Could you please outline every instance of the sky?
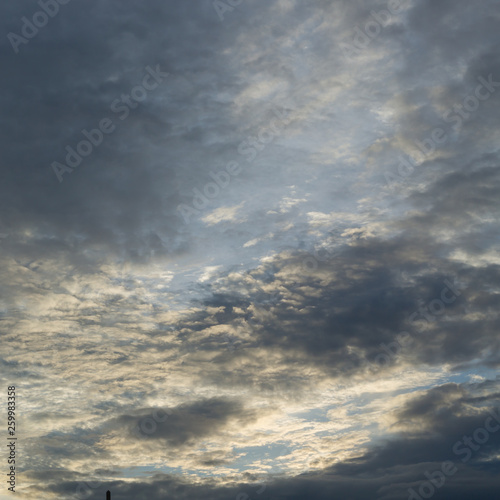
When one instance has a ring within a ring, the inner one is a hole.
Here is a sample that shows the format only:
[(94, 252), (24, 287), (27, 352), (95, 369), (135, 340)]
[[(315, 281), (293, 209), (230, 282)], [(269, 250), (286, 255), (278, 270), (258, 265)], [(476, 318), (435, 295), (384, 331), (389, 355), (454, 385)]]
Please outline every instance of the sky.
[(495, 499), (500, 485), (500, 342), (499, 133), (500, 91), (500, 5), (497, 0), (70, 0), (16, 0), (0, 6), (1, 45), (0, 320), (0, 372), (5, 402), (8, 386), (16, 386), (16, 494), (4, 480), (0, 500), (103, 499), (109, 489), (114, 500), (327, 500)]

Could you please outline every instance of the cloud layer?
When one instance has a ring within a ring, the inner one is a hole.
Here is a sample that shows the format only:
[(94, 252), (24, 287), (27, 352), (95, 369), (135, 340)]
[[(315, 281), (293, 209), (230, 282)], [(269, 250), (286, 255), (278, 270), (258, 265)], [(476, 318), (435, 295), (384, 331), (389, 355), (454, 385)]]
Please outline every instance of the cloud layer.
[(500, 434), (496, 429), (499, 401), (499, 173), (497, 121), (500, 107), (499, 6), (494, 0), (319, 1), (265, 0), (179, 2), (151, 0), (142, 6), (130, 0), (57, 3), (58, 9), (33, 36), (25, 37), (45, 4), (24, 0), (2, 6), (2, 166), (0, 234), (2, 347), (0, 360), (4, 385), (16, 385), (19, 396), (19, 488), (24, 499), (100, 498), (111, 488), (114, 499), (311, 499), (493, 498), (498, 490)]

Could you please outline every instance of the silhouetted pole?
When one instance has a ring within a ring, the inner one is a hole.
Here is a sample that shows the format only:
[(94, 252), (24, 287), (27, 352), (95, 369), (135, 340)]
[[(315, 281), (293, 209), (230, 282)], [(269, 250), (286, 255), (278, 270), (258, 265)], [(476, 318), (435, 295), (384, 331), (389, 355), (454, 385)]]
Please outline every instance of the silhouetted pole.
[(108, 490), (106, 493), (106, 500), (111, 500), (111, 492)]

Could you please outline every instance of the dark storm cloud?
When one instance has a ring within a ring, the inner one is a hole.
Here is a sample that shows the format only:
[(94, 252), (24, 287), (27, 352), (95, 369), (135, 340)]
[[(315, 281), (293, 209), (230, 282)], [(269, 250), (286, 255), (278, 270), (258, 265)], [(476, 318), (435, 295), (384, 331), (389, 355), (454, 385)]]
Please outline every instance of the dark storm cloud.
[[(409, 332), (413, 343), (404, 353), (415, 361), (439, 365), (445, 362), (457, 363), (477, 359), (489, 347), (496, 353), (498, 318), (494, 310), (497, 300), (488, 293), (489, 288), (498, 286), (499, 275), (497, 267), (475, 268), (452, 262), (439, 256), (446, 252), (446, 245), (412, 236), (414, 221), (410, 219), (400, 224), (408, 228), (406, 233), (387, 242), (372, 238), (354, 244), (320, 265), (316, 273), (292, 274), (303, 260), (305, 254), (298, 254), (262, 267), (261, 285), (273, 284), (274, 295), (248, 290), (243, 294), (239, 285), (234, 286), (240, 293), (225, 294), (212, 290), (213, 295), (205, 301), (205, 306), (220, 307), (222, 311), (206, 321), (198, 316), (196, 328), (185, 324), (187, 329), (181, 338), (189, 340), (188, 330), (199, 331), (213, 324), (214, 318), (222, 325), (231, 325), (238, 317), (233, 307), (241, 308), (247, 313), (239, 318), (252, 323), (252, 337), (243, 341), (237, 350), (228, 353), (222, 358), (244, 356), (247, 348), (263, 347), (281, 349), (295, 355), (304, 362), (322, 366), (336, 375), (354, 372), (364, 357), (371, 361), (382, 351), (381, 345), (392, 343), (400, 332)], [(281, 275), (289, 273), (296, 281), (295, 285), (281, 281)], [(481, 321), (466, 318), (466, 310), (482, 315)], [(359, 353), (349, 353), (348, 345), (359, 348)], [(221, 348), (214, 337), (211, 348)], [(259, 308), (268, 312), (264, 317), (258, 314)], [(450, 303), (442, 302), (443, 290), (447, 290), (444, 295)], [(209, 341), (201, 348), (211, 349)]]
[[(383, 406), (371, 424), (375, 430), (358, 454), (318, 471), (270, 478), (264, 492), (233, 458), (249, 443), (223, 443), (231, 427), (262, 440), (280, 429), (248, 430), (257, 419), (252, 391), (247, 402), (226, 393), (251, 388), (261, 396), (282, 391), (296, 404), (308, 386), (364, 374), (404, 331), (412, 341), (378, 369), (383, 376), (400, 367), (467, 377), (471, 370), (499, 369), (499, 296), (498, 231), (499, 200), (498, 113), (500, 104), (499, 5), (495, 0), (414, 0), (357, 55), (346, 59), (340, 46), (388, 3), (384, 1), (243, 0), (220, 21), (211, 1), (72, 0), (16, 54), (6, 36), (1, 39), (2, 168), (0, 233), (2, 258), (2, 318), (9, 355), (0, 357), (2, 368), (21, 380), (43, 380), (30, 386), (42, 406), (30, 415), (27, 461), (30, 498), (73, 497), (81, 481), (107, 477), (110, 483), (89, 489), (92, 500), (112, 488), (114, 500), (176, 498), (251, 499), (400, 499), (449, 459), (459, 468), (434, 498), (496, 498), (500, 433), (493, 433), (464, 463), (453, 451), (454, 444), (482, 428), (491, 408), (498, 408), (498, 379), (471, 384), (448, 383), (401, 396), (393, 408)], [(210, 181), (209, 173), (240, 157), (238, 144), (261, 131), (278, 101), (292, 113), (286, 129), (216, 202), (228, 209), (248, 203), (235, 218), (209, 226), (203, 217), (187, 226), (177, 212), (179, 203), (191, 203), (194, 189)], [(117, 127), (60, 184), (50, 164), (65, 161), (66, 146), (74, 147), (106, 117)], [(169, 272), (182, 274), (192, 257), (194, 279), (164, 293), (159, 268), (144, 270), (150, 281), (125, 277), (127, 270), (105, 267), (165, 259)], [(168, 376), (203, 392), (176, 404), (147, 437), (133, 430), (158, 409), (149, 405), (173, 397)], [(168, 74), (124, 120), (110, 106), (142, 83), (152, 70)], [(20, 33), (22, 20), (39, 10), (38, 2), (20, 1), (4, 5), (0, 31)], [(390, 194), (383, 180), (403, 152), (420, 163)], [(333, 244), (336, 251), (311, 271), (302, 265), (314, 246)], [(214, 471), (214, 479), (185, 480), (180, 476), (150, 472), (168, 469), (175, 453), (183, 474)], [(466, 99), (474, 94), (481, 79), (495, 82), (474, 111), (463, 111)], [(313, 212), (329, 220), (346, 217), (334, 228), (306, 222)], [(133, 460), (151, 467), (148, 480), (127, 469)], [(197, 283), (202, 267), (216, 266), (222, 262), (220, 271)], [(280, 397), (266, 399), (266, 411), (282, 411)], [(444, 130), (447, 139), (439, 144), (429, 142), (437, 126)], [(53, 412), (66, 397), (70, 404), (64, 415)], [(297, 194), (283, 199), (283, 187), (293, 184)], [(270, 463), (259, 459), (248, 465), (266, 471)], [(357, 420), (359, 408), (348, 407), (346, 419)], [(245, 244), (269, 234), (262, 246)], [(94, 390), (114, 400), (93, 400)], [(89, 299), (87, 287), (104, 292)], [(83, 275), (90, 276), (88, 285), (77, 286)], [(454, 300), (443, 302), (443, 288)], [(415, 141), (425, 142), (425, 155)], [(25, 299), (30, 307), (15, 309)], [(155, 462), (157, 450), (166, 461)]]
[[(481, 399), (481, 405), (475, 405), (476, 399), (474, 393), (482, 390), (481, 383), (476, 386), (450, 384), (434, 388), (408, 402), (404, 408), (395, 412), (394, 426), (398, 435), (375, 447), (361, 458), (334, 466), (335, 473), (349, 477), (383, 470), (387, 476), (387, 493), (395, 486), (396, 491), (405, 487), (405, 483), (416, 488), (426, 479), (425, 471), (432, 473), (441, 470), (443, 462), (452, 461), (456, 469), (438, 498), (467, 498), (468, 491), (483, 487), (489, 490), (498, 480), (494, 471), (498, 469), (498, 460), (494, 459), (500, 447), (500, 436), (498, 423), (500, 419), (498, 392)], [(476, 483), (479, 476), (485, 483), (480, 487)], [(457, 495), (457, 489), (464, 488), (467, 490)], [(391, 495), (386, 497), (379, 492), (381, 498), (396, 498)]]
[[(260, 491), (261, 486), (253, 484), (241, 484), (233, 487), (219, 488), (209, 485), (195, 486), (171, 476), (157, 476), (149, 483), (139, 483), (111, 482), (93, 491), (89, 499), (96, 500), (101, 499), (109, 487), (113, 492), (113, 499), (126, 500), (133, 498), (139, 500), (160, 500), (168, 496), (175, 499), (210, 498), (216, 500), (228, 500), (254, 498), (265, 500), (285, 499), (300, 500), (307, 498), (326, 500), (337, 497), (357, 499), (372, 498), (387, 500), (398, 500), (409, 497), (406, 486), (393, 481), (405, 480), (406, 474), (397, 471), (392, 475), (381, 475), (377, 477), (356, 476), (352, 477), (342, 477), (331, 474), (312, 474), (290, 479), (277, 480), (267, 485), (266, 490), (259, 495), (255, 492)], [(495, 496), (498, 483), (493, 473), (469, 470), (457, 480), (457, 484), (449, 485), (446, 490), (434, 497), (440, 500), (469, 500), (472, 494), (477, 494), (487, 498)], [(79, 483), (68, 483), (53, 486), (46, 490), (60, 494), (72, 494)], [(392, 481), (388, 487), (386, 481)]]
[[(500, 210), (500, 201), (497, 195), (500, 184), (500, 165), (498, 155), (488, 153), (463, 166), (460, 170), (444, 175), (425, 192), (415, 193), (410, 197), (419, 211), (406, 222), (410, 224), (415, 234), (422, 234), (432, 232), (436, 233), (446, 230), (455, 232), (453, 240), (449, 245), (450, 249), (459, 248), (473, 255), (480, 255), (496, 248), (496, 243), (492, 235)], [(491, 270), (496, 274), (495, 266), (491, 266)]]
[[(147, 7), (136, 8), (131, 2), (93, 4), (90, 9), (76, 2), (61, 7), (60, 13), (17, 55), (6, 49), (3, 58), (9, 69), (2, 76), (6, 93), (3, 141), (5, 145), (4, 221), (5, 231), (13, 235), (21, 228), (36, 228), (34, 239), (38, 252), (44, 250), (47, 255), (75, 255), (83, 248), (106, 249), (140, 259), (187, 250), (184, 230), (176, 209), (206, 166), (206, 150), (225, 156), (238, 145), (238, 138), (231, 139), (232, 121), (228, 107), (218, 101), (218, 93), (226, 90), (233, 95), (244, 86), (232, 76), (239, 66), (235, 61), (229, 66), (221, 53), (254, 18), (262, 15), (269, 5), (247, 2), (220, 24), (209, 1), (194, 9), (178, 2), (150, 2)], [(488, 2), (468, 6), (471, 16), (451, 34), (443, 24), (458, 16), (456, 7), (447, 2), (438, 6), (423, 3), (414, 8), (410, 17), (410, 26), (440, 39), (441, 57), (452, 60), (466, 42), (483, 51), (473, 59), (467, 74), (470, 82), (480, 73), (486, 75), (497, 65), (491, 46), (485, 50), (482, 35), (470, 28)], [(64, 162), (66, 144), (74, 147), (82, 138), (80, 130), (95, 128), (101, 118), (110, 116), (118, 127), (60, 186), (49, 165), (54, 161)], [(146, 66), (158, 65), (171, 76), (122, 122), (109, 109), (111, 103), (123, 93), (127, 94), (142, 80)], [(341, 12), (352, 27), (369, 16), (371, 5), (345, 6)], [(6, 32), (18, 30), (21, 17), (33, 11), (33, 5), (18, 2), (4, 26)], [(295, 5), (295, 16), (317, 14), (318, 8)], [(219, 110), (200, 126), (197, 109)], [(8, 247), (11, 252), (31, 250), (13, 238)], [(429, 63), (410, 56), (412, 68)], [(330, 11), (335, 4), (325, 1), (321, 8)], [(291, 20), (282, 27), (283, 34), (294, 25)], [(214, 141), (205, 137), (208, 132), (222, 139)], [(22, 184), (22, 197), (12, 188)], [(394, 35), (389, 31), (379, 35), (389, 39)], [(275, 67), (271, 55), (263, 61)], [(22, 118), (14, 121), (9, 118), (15, 113)], [(417, 138), (414, 125), (408, 133)], [(407, 79), (402, 72), (400, 81), (406, 85)], [(4, 47), (8, 49), (9, 41), (4, 39)], [(487, 112), (494, 116), (489, 103)]]
[[(240, 80), (241, 62), (223, 53), (239, 41), (242, 30), (254, 29), (254, 23), (278, 2), (246, 2), (243, 16), (231, 16), (221, 25), (211, 2), (201, 2), (195, 7), (182, 2), (150, 2), (142, 7), (131, 1), (82, 4), (74, 1), (60, 7), (59, 14), (15, 55), (6, 36), (2, 39), (4, 70), (0, 84), (4, 90), (3, 147), (3, 231), (11, 234), (8, 251), (33, 256), (33, 246), (39, 254), (83, 262), (82, 250), (102, 251), (138, 260), (187, 251), (189, 239), (177, 210), (180, 201), (191, 201), (192, 190), (212, 166), (223, 164), (221, 158), (233, 159), (238, 144), (253, 127), (262, 110), (245, 109), (245, 122), (235, 121), (230, 101), (248, 85)], [(66, 164), (66, 145), (75, 148), (84, 137), (80, 131), (95, 129), (103, 118), (110, 118), (116, 127), (72, 173), (66, 173), (60, 185), (50, 165), (55, 161)], [(112, 103), (141, 83), (148, 65), (170, 74), (122, 123), (118, 114), (110, 110)], [(20, 33), (23, 15), (29, 17), (39, 8), (37, 4), (25, 1), (9, 7), (9, 15), (3, 18), (3, 31)], [(276, 34), (270, 26), (259, 26), (264, 37), (283, 36), (295, 25), (292, 12)], [(277, 66), (271, 60), (266, 70), (265, 60), (257, 63), (258, 70), (268, 74)], [(304, 15), (319, 14), (321, 7), (296, 7)], [(16, 236), (26, 230), (33, 232), (28, 242)]]
[[(474, 210), (482, 211), (480, 202), (476, 208), (470, 201), (469, 225), (464, 225), (464, 215), (451, 200), (460, 200), (466, 205), (476, 189), (493, 202), (492, 192), (496, 182), (496, 170), (486, 167), (486, 183), (482, 177), (457, 173), (439, 180), (425, 192), (414, 196), (415, 203), (426, 208), (426, 213), (397, 221), (396, 226), (405, 229), (401, 235), (387, 241), (371, 238), (356, 242), (320, 265), (317, 273), (295, 272), (304, 258), (303, 253), (274, 261), (253, 275), (262, 286), (273, 284), (273, 294), (248, 290), (242, 293), (240, 285), (235, 286), (236, 293), (221, 293), (214, 284), (204, 306), (221, 307), (221, 312), (209, 317), (208, 323), (199, 315), (195, 327), (184, 323), (183, 340), (189, 340), (189, 331), (201, 331), (216, 321), (228, 327), (238, 319), (235, 306), (247, 312), (239, 318), (251, 323), (252, 337), (239, 341), (237, 349), (224, 351), (213, 361), (223, 364), (234, 358), (244, 357), (258, 347), (281, 350), (288, 353), (295, 362), (322, 366), (328, 373), (338, 375), (354, 374), (366, 359), (374, 362), (396, 338), (400, 332), (409, 332), (412, 342), (403, 352), (404, 357), (395, 356), (396, 362), (409, 361), (439, 366), (443, 363), (459, 365), (472, 362), (492, 367), (498, 366), (498, 299), (488, 291), (498, 286), (500, 276), (496, 265), (473, 267), (451, 261), (444, 257), (456, 248), (457, 240), (439, 242), (429, 234), (440, 227), (459, 228), (462, 248), (467, 244), (477, 248), (477, 231), (489, 229), (474, 223)], [(449, 289), (450, 282), (459, 294), (448, 304), (441, 303), (435, 315), (429, 307), (442, 298), (443, 289)], [(197, 346), (201, 349), (221, 349), (221, 338), (216, 336)], [(234, 374), (224, 380), (230, 384), (246, 383)], [(268, 382), (276, 387), (283, 384), (278, 378)], [(295, 285), (281, 280), (288, 273)], [(482, 252), (492, 243), (490, 239), (480, 246)], [(253, 307), (266, 311), (265, 317), (257, 314)], [(348, 346), (355, 346), (360, 351), (350, 352)], [(468, 226), (471, 232), (469, 238), (463, 228)]]
[[(8, 233), (15, 234), (21, 228), (36, 228), (34, 239), (39, 253), (43, 248), (48, 255), (74, 255), (82, 248), (105, 248), (139, 258), (186, 250), (181, 219), (176, 213), (176, 208), (205, 167), (207, 149), (224, 156), (239, 143), (237, 137), (231, 145), (232, 120), (227, 106), (217, 101), (220, 91), (228, 90), (230, 95), (244, 86), (232, 76), (240, 66), (234, 61), (229, 62), (219, 54), (237, 38), (239, 30), (244, 30), (275, 4), (245, 2), (221, 24), (210, 2), (203, 2), (196, 9), (179, 2), (151, 2), (140, 8), (131, 2), (110, 2), (88, 6), (72, 2), (62, 7), (59, 13), (17, 56), (11, 50), (5, 37), (3, 61), (9, 68), (2, 76), (5, 91), (4, 146), (4, 224)], [(408, 44), (410, 66), (415, 72), (430, 61), (415, 57), (421, 52), (452, 61), (467, 48), (482, 51), (474, 56), (467, 73), (470, 82), (480, 73), (486, 75), (498, 66), (493, 50), (494, 38), (485, 48), (482, 30), (472, 29), (477, 19), (491, 25), (493, 16), (484, 19), (483, 9), (495, 6), (490, 2), (463, 4), (468, 16), (449, 1), (436, 5), (424, 2), (413, 7), (409, 20), (411, 29), (426, 35), (418, 39), (429, 47), (429, 51)], [(64, 161), (66, 144), (74, 147), (82, 137), (79, 130), (94, 128), (106, 115), (116, 119), (117, 128), (60, 186), (49, 166), (54, 161)], [(121, 123), (109, 109), (110, 104), (123, 93), (127, 93), (142, 80), (146, 66), (158, 65), (172, 76)], [(35, 3), (17, 2), (4, 22), (4, 32), (19, 31), (22, 16), (32, 14)], [(354, 26), (369, 16), (371, 4), (343, 5), (342, 12), (348, 25)], [(294, 16), (312, 16), (323, 10), (332, 14), (335, 2), (323, 2), (319, 7), (294, 4)], [(200, 125), (197, 109), (218, 110)], [(225, 139), (211, 149), (205, 136), (208, 132)], [(291, 16), (281, 27), (282, 35), (295, 25)], [(386, 39), (399, 38), (389, 30), (379, 36)], [(455, 20), (459, 23), (454, 30), (444, 29)], [(272, 54), (263, 61), (275, 67)], [(13, 238), (11, 252), (21, 250)], [(401, 72), (400, 80), (405, 86), (409, 79)], [(267, 26), (261, 26), (261, 31), (270, 37)], [(12, 188), (22, 184), (22, 195)], [(440, 48), (438, 52), (430, 52), (430, 45)], [(378, 2), (376, 8), (385, 7), (385, 2)], [(486, 113), (494, 116), (490, 104)]]
[[(500, 448), (500, 432), (494, 431), (500, 418), (498, 411), (499, 395), (489, 392), (480, 405), (474, 404), (476, 394), (498, 388), (498, 381), (462, 385), (450, 384), (434, 388), (408, 401), (404, 408), (394, 411), (395, 424), (404, 426), (388, 442), (373, 445), (370, 451), (357, 458), (314, 473), (307, 473), (294, 477), (277, 479), (270, 477), (256, 485), (256, 480), (223, 487), (218, 486), (208, 479), (203, 485), (195, 486), (173, 476), (158, 474), (146, 482), (127, 483), (114, 481), (101, 486), (90, 498), (99, 498), (102, 489), (111, 488), (115, 498), (161, 498), (166, 495), (176, 498), (194, 498), (201, 496), (224, 500), (237, 497), (270, 499), (281, 498), (301, 499), (305, 497), (323, 499), (335, 497), (392, 499), (409, 498), (409, 487), (417, 490), (422, 483), (428, 480), (425, 474), (441, 470), (442, 463), (450, 461), (455, 472), (447, 477), (444, 485), (436, 489), (436, 498), (465, 500), (473, 494), (491, 495), (499, 485), (497, 473), (498, 461), (493, 458)], [(77, 482), (63, 482), (51, 485), (48, 489), (55, 492), (72, 492), (77, 486)], [(478, 443), (474, 441), (478, 428), (483, 428), (488, 420), (491, 431), (486, 442)], [(463, 444), (468, 436), (473, 440), (470, 446)], [(469, 449), (470, 456), (463, 453), (463, 449)], [(496, 420), (491, 418), (490, 409), (496, 416)], [(418, 422), (426, 422), (422, 428)], [(457, 448), (457, 442), (463, 443)]]
[[(169, 410), (168, 416), (160, 419), (150, 437), (156, 440), (163, 440), (170, 446), (178, 447), (184, 445), (193, 445), (202, 438), (218, 432), (232, 419), (236, 419), (242, 422), (252, 420), (252, 413), (245, 410), (240, 402), (215, 398), (177, 407)], [(142, 419), (147, 418), (154, 409), (147, 409), (143, 411), (137, 410), (135, 415), (123, 415), (111, 423), (112, 427), (117, 426), (126, 428), (130, 431), (140, 423)], [(131, 433), (137, 439), (142, 439), (146, 434)]]
[[(230, 129), (223, 119), (199, 126), (199, 109), (215, 109), (218, 90), (215, 75), (223, 81), (231, 79), (231, 72), (219, 54), (236, 34), (221, 29), (210, 4), (202, 1), (196, 8), (181, 2), (149, 2), (147, 6), (138, 6), (133, 2), (103, 2), (72, 2), (61, 7), (59, 14), (16, 56), (6, 38), (2, 38), (4, 67), (9, 67), (2, 74), (3, 101), (2, 140), (4, 180), (2, 184), (3, 230), (11, 234), (11, 251), (33, 252), (15, 238), (16, 233), (29, 228), (36, 231), (31, 244), (48, 255), (72, 255), (84, 248), (100, 248), (142, 259), (154, 249), (157, 255), (179, 251), (183, 248), (175, 239), (182, 221), (175, 212), (182, 180), (190, 183), (204, 167), (205, 151), (203, 131), (214, 127), (223, 135)], [(83, 138), (80, 130), (96, 128), (103, 117), (112, 119), (116, 129), (60, 184), (50, 166), (54, 160), (65, 164), (66, 146), (76, 147)], [(112, 103), (142, 82), (147, 65), (171, 74), (122, 122), (110, 108)], [(2, 31), (20, 31), (21, 16), (33, 14), (34, 2), (18, 2), (3, 19)]]

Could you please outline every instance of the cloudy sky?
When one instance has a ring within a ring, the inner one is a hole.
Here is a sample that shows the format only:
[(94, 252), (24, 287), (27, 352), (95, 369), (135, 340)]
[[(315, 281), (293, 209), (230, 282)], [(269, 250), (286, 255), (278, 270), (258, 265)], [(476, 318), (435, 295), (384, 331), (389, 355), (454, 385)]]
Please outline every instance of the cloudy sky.
[[(500, 487), (499, 338), (500, 274), (499, 217), (500, 4), (495, 0), (196, 0), (16, 0), (1, 4), (1, 133), (0, 296), (2, 387), (17, 386), (18, 424), (17, 495), (25, 500), (102, 499), (109, 488), (115, 500), (205, 499), (222, 500), (369, 500), (495, 498)], [(14, 498), (3, 483), (0, 499)]]

